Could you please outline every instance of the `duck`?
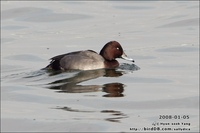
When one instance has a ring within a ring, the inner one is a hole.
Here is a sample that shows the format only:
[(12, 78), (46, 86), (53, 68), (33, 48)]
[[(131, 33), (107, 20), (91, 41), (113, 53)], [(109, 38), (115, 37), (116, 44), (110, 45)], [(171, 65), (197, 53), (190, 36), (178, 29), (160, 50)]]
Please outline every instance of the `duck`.
[(52, 61), (45, 67), (45, 69), (52, 70), (92, 70), (97, 69), (108, 68), (113, 69), (111, 68), (116, 68), (119, 66), (119, 62), (115, 59), (117, 58), (120, 58), (133, 62), (135, 61), (133, 59), (128, 57), (124, 52), (122, 47), (119, 42), (115, 41), (110, 41), (104, 45), (99, 54), (96, 52), (92, 50), (85, 50), (72, 52), (55, 56), (49, 59)]

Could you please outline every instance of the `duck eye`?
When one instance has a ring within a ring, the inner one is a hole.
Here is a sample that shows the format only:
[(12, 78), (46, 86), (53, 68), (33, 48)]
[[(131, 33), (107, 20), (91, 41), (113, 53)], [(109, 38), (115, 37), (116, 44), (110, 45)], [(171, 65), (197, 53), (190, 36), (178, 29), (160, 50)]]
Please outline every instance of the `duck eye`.
[(119, 50), (119, 47), (115, 48), (118, 50)]

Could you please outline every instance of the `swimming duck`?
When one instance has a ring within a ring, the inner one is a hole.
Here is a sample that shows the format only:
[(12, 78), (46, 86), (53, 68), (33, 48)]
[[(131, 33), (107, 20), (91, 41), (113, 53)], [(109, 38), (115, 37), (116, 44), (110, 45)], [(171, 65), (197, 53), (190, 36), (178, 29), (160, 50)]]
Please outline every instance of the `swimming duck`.
[(119, 62), (115, 59), (118, 58), (120, 58), (134, 62), (134, 60), (130, 58), (128, 58), (126, 54), (124, 52), (119, 42), (115, 41), (111, 41), (107, 43), (106, 43), (102, 49), (101, 50), (99, 54), (96, 52), (92, 50), (88, 50), (71, 52), (66, 54), (58, 55), (54, 57), (51, 58), (51, 61), (49, 65), (45, 67), (47, 68), (45, 69), (60, 70), (89, 70), (105, 68), (115, 68), (119, 66)]

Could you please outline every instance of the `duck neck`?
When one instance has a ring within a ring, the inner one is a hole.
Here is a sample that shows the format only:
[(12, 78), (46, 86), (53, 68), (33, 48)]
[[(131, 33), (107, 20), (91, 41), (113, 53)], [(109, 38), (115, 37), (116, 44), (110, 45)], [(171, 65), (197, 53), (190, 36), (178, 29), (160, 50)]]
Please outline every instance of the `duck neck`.
[(112, 61), (108, 60), (105, 60), (105, 67), (108, 68), (115, 68), (119, 66), (119, 62), (116, 60), (110, 60)]

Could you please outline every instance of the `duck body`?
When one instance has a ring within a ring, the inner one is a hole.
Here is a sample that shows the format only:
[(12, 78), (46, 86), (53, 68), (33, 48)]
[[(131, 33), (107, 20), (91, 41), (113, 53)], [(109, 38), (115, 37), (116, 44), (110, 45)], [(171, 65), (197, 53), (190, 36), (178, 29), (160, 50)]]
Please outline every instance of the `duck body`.
[(77, 51), (69, 53), (56, 56), (51, 58), (51, 62), (50, 63), (46, 68), (46, 69), (59, 70), (89, 70), (105, 68), (115, 68), (119, 66), (119, 64), (117, 60), (114, 59), (117, 58), (121, 58), (121, 57), (124, 53), (122, 48), (120, 44), (119, 43), (115, 41), (110, 41), (112, 42), (108, 42), (102, 49), (99, 54), (96, 52), (92, 50)]

